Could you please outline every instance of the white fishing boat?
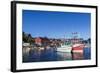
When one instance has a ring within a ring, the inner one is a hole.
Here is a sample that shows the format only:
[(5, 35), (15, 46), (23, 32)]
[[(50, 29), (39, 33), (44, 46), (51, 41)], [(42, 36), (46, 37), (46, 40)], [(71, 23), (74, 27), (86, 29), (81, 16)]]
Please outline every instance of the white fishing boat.
[(62, 47), (58, 47), (57, 50), (57, 51), (62, 52), (71, 52), (72, 48), (72, 47), (71, 43), (67, 43), (69, 44), (64, 44), (60, 46)]

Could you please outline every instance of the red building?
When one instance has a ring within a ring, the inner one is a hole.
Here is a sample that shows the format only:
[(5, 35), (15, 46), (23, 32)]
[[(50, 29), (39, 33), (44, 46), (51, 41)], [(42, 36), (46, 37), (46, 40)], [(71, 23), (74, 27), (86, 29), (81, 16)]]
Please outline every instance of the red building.
[(35, 44), (41, 45), (42, 43), (42, 39), (38, 37), (39, 38), (35, 38)]
[(41, 37), (37, 37), (36, 39), (35, 37), (35, 44), (42, 45), (46, 45), (50, 44), (50, 40), (49, 39), (44, 37), (45, 38)]

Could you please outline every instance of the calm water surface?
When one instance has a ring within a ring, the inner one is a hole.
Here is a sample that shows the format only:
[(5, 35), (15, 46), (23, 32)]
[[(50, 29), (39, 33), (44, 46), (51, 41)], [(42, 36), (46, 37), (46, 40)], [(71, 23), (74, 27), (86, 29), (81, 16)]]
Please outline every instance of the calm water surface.
[(91, 52), (90, 48), (84, 48), (84, 52), (82, 53), (70, 53), (62, 52), (58, 52), (53, 49), (49, 49), (41, 51), (40, 52), (35, 50), (32, 50), (28, 53), (30, 54), (23, 54), (23, 62), (39, 62), (52, 61), (61, 61), (74, 60), (80, 60), (91, 59)]

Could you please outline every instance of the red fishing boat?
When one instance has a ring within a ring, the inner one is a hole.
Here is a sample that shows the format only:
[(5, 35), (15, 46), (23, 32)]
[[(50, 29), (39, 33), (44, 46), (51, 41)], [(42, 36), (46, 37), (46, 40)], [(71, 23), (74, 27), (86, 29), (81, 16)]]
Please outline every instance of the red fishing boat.
[(85, 46), (82, 42), (84, 40), (78, 37), (78, 33), (77, 32), (73, 32), (75, 33), (72, 33), (73, 37), (71, 40), (73, 44), (72, 47), (72, 52), (81, 53), (83, 53), (83, 50)]
[(72, 52), (83, 53), (84, 45), (85, 44), (74, 44), (72, 47)]

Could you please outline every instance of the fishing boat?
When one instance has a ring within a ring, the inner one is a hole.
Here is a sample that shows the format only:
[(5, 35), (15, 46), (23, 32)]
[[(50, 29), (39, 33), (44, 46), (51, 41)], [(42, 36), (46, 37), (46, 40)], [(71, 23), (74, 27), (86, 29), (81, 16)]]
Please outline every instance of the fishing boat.
[(78, 44), (74, 44), (72, 47), (72, 52), (81, 53), (83, 53), (84, 45), (85, 44), (76, 43)]
[(72, 47), (71, 43), (66, 43), (62, 45), (60, 46), (62, 47), (58, 47), (57, 50), (59, 52), (71, 52), (72, 48)]
[(72, 52), (79, 53), (83, 53), (83, 50), (85, 46), (82, 42), (84, 40), (78, 37), (78, 33), (77, 32), (73, 32), (75, 33), (72, 33), (73, 38), (71, 39), (73, 44), (72, 47)]

